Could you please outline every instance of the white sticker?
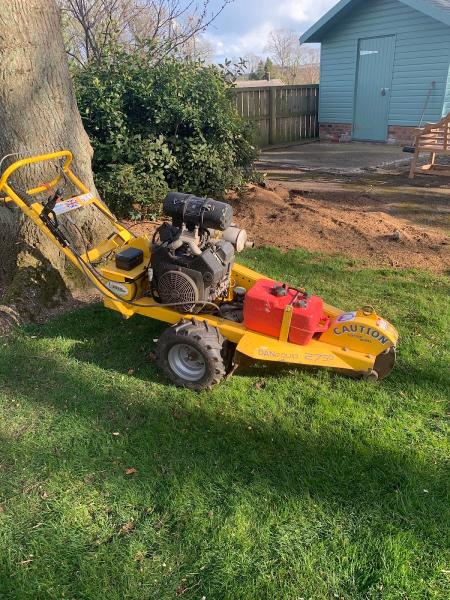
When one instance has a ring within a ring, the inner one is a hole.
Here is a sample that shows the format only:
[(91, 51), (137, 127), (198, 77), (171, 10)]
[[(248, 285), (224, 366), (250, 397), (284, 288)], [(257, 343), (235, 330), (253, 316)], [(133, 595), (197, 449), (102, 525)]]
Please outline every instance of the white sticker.
[(105, 283), (105, 286), (115, 294), (120, 296), (124, 296), (128, 295), (129, 291), (127, 287), (127, 286), (118, 282), (110, 281), (109, 281)]
[(58, 216), (59, 215), (78, 209), (84, 206), (94, 198), (94, 194), (88, 193), (70, 198), (64, 201), (58, 202), (55, 206), (53, 210), (54, 214)]
[(342, 323), (351, 321), (355, 319), (357, 315), (357, 313), (355, 312), (351, 312), (349, 313), (345, 313), (341, 315), (337, 318), (337, 322), (338, 322)]
[(377, 324), (378, 327), (383, 330), (389, 330), (389, 325), (386, 321), (382, 319), (378, 319)]

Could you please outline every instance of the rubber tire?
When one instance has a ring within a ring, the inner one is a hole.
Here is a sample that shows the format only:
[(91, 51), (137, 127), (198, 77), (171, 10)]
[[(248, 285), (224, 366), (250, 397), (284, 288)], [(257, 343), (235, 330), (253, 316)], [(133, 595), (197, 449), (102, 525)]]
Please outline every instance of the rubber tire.
[[(210, 325), (205, 321), (183, 319), (166, 330), (160, 337), (156, 346), (156, 363), (171, 382), (177, 386), (195, 390), (210, 389), (219, 383), (226, 376), (226, 348), (225, 341), (218, 329)], [(189, 345), (202, 355), (205, 363), (206, 371), (203, 377), (197, 381), (190, 381), (183, 378), (173, 371), (168, 360), (168, 354), (173, 345), (181, 343)]]

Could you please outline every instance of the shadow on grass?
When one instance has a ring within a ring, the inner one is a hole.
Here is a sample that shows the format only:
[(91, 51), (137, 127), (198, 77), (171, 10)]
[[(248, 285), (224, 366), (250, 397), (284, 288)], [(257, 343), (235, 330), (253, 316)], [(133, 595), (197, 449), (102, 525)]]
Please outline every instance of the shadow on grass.
[[(323, 518), (323, 514), (340, 514), (343, 522), (356, 523), (354, 537), (364, 536), (357, 528), (371, 528), (375, 548), (406, 532), (426, 546), (445, 547), (442, 532), (446, 524), (448, 480), (444, 465), (419, 453), (414, 445), (390, 444), (366, 431), (364, 421), (326, 420), (313, 423), (308, 418), (292, 419), (289, 410), (308, 411), (307, 384), (296, 395), (293, 386), (282, 392), (286, 420), (276, 412), (272, 419), (251, 402), (255, 391), (250, 381), (237, 377), (210, 392), (196, 394), (168, 385), (147, 356), (164, 325), (141, 317), (128, 322), (99, 305), (76, 312), (75, 318), (63, 317), (31, 332), (37, 333), (36, 340), (21, 334), (1, 350), (0, 379), (5, 398), (41, 408), (30, 421), (44, 419), (38, 436), (30, 431), (27, 417), (0, 440), (4, 482), (0, 501), (10, 507), (18, 501), (28, 510), (29, 495), (37, 495), (38, 510), (25, 513), (24, 531), (31, 531), (38, 520), (52, 525), (36, 531), (30, 555), (46, 547), (63, 560), (60, 566), (45, 557), (27, 574), (19, 574), (13, 560), (2, 569), (7, 592), (18, 590), (17, 598), (25, 597), (25, 577), (35, 589), (50, 575), (41, 574), (40, 564), (53, 571), (74, 597), (85, 592), (86, 579), (79, 575), (80, 564), (94, 563), (101, 570), (107, 555), (120, 560), (134, 554), (137, 542), (156, 554), (184, 555), (184, 570), (195, 573), (204, 538), (210, 536), (212, 545), (220, 543), (220, 525), (201, 524), (208, 518), (198, 516), (198, 506), (213, 510), (228, 536), (230, 523), (237, 526), (242, 501), (254, 506), (254, 527), (270, 528), (271, 519), (277, 523), (285, 507), (300, 503), (307, 519)], [(446, 391), (435, 367), (422, 363), (413, 374), (409, 366), (399, 369), (384, 386), (394, 406), (397, 392), (406, 388), (412, 376), (419, 386), (432, 386)], [(213, 591), (207, 596), (219, 598), (226, 572), (226, 543), (211, 559), (207, 570), (203, 572)], [(84, 529), (58, 526), (72, 510), (84, 510), (106, 525)], [(361, 572), (356, 591), (348, 584), (355, 598), (363, 598), (382, 570), (382, 558), (373, 556), (370, 573)], [(58, 482), (48, 500), (40, 501), (38, 483)], [(30, 539), (28, 532), (21, 538), (16, 526), (16, 543), (24, 558)], [(132, 509), (134, 529), (126, 536), (121, 529)], [(174, 598), (177, 574), (163, 585)], [(312, 390), (309, 417), (319, 401)], [(270, 391), (262, 390), (260, 402), (271, 402)], [(138, 470), (132, 477), (124, 474), (129, 466)], [(328, 528), (338, 527), (339, 519), (324, 526)], [(251, 374), (268, 374), (261, 368)], [(349, 382), (348, 394), (356, 393)], [(45, 415), (50, 414), (49, 424), (45, 426)]]
[[(265, 380), (266, 387), (257, 391), (251, 377), (236, 377), (209, 392), (197, 394), (168, 385), (148, 356), (165, 325), (139, 316), (127, 321), (99, 304), (58, 318), (41, 327), (31, 326), (0, 346), (0, 389), (5, 430), (0, 441), (0, 503), (6, 507), (1, 516), (12, 523), (0, 557), (5, 597), (31, 598), (40, 585), (61, 585), (68, 597), (99, 597), (99, 578), (92, 593), (86, 569), (101, 574), (113, 564), (132, 565), (116, 591), (115, 581), (103, 583), (111, 597), (123, 597), (141, 562), (133, 560), (137, 550), (172, 557), (181, 567), (163, 578), (164, 593), (135, 591), (130, 597), (173, 598), (184, 572), (203, 572), (207, 598), (240, 597), (274, 598), (276, 592), (239, 594), (235, 574), (244, 572), (247, 583), (277, 571), (278, 547), (264, 554), (266, 541), (277, 535), (280, 544), (285, 544), (277, 528), (287, 521), (292, 529), (288, 550), (296, 560), (309, 553), (301, 538), (310, 535), (330, 558), (323, 573), (314, 566), (317, 580), (334, 578), (334, 567), (343, 586), (342, 597), (361, 598), (369, 597), (370, 586), (389, 571), (390, 550), (378, 551), (397, 537), (415, 538), (404, 546), (424, 555), (419, 577), (430, 577), (444, 548), (449, 475), (444, 464), (441, 419), (448, 386), (443, 340), (448, 323), (446, 315), (448, 284), (444, 279), (411, 272), (363, 270), (342, 258), (326, 259), (300, 251), (284, 254), (271, 248), (244, 254), (242, 263), (297, 283), (302, 281), (345, 309), (360, 306), (374, 297), (382, 315), (401, 325), (400, 361), (392, 376), (377, 388), (324, 373), (286, 375), (285, 371)], [(333, 545), (349, 538), (360, 555), (358, 582), (331, 558), (342, 550)], [(256, 561), (243, 566), (243, 548), (249, 548)], [(248, 372), (263, 379), (269, 370), (262, 367)], [(125, 534), (121, 527), (133, 517), (134, 528)], [(24, 567), (19, 563), (31, 553), (37, 559)], [(241, 538), (236, 541), (230, 533), (241, 529)], [(138, 470), (134, 475), (124, 475), (128, 466)], [(41, 482), (50, 494), (42, 500)], [(395, 563), (403, 569), (406, 559), (398, 558)], [(304, 563), (298, 562), (298, 572), (305, 573)], [(232, 592), (227, 596), (222, 591), (227, 584)], [(142, 575), (150, 585), (154, 576)], [(440, 345), (430, 343), (440, 334)], [(241, 526), (248, 519), (248, 530)]]
[[(409, 449), (394, 451), (367, 439), (363, 428), (334, 431), (325, 428), (312, 432), (307, 424), (301, 429), (287, 428), (281, 423), (267, 423), (259, 420), (250, 427), (246, 418), (238, 415), (221, 418), (219, 394), (200, 393), (199, 398), (203, 400), (210, 395), (212, 409), (191, 402), (195, 394), (165, 385), (154, 368), (148, 367), (131, 399), (126, 384), (132, 378), (126, 377), (123, 384), (109, 382), (112, 367), (123, 371), (123, 362), (99, 361), (107, 367), (93, 377), (83, 375), (83, 363), (72, 369), (56, 357), (35, 350), (32, 339), (10, 346), (3, 354), (5, 363), (14, 364), (14, 371), (3, 371), (2, 388), (12, 397), (21, 397), (65, 415), (73, 413), (86, 431), (82, 440), (65, 440), (55, 455), (55, 446), (44, 439), (30, 456), (28, 447), (22, 445), (21, 436), (12, 433), (3, 440), (5, 465), (12, 456), (15, 462), (25, 455), (36, 473), (52, 464), (73, 471), (74, 476), (106, 470), (110, 472), (91, 484), (107, 485), (119, 495), (131, 487), (141, 493), (147, 484), (156, 494), (156, 502), (162, 511), (172, 482), (179, 486), (181, 481), (194, 477), (208, 485), (215, 480), (223, 491), (237, 486), (244, 489), (258, 482), (271, 489), (279, 499), (304, 495), (320, 500), (326, 500), (351, 512), (366, 512), (368, 518), (382, 506), (390, 513), (397, 527), (411, 529), (424, 538), (437, 533), (442, 525), (442, 516), (448, 507), (445, 502), (448, 481), (444, 470), (437, 464), (425, 463)], [(115, 452), (108, 443), (104, 448), (101, 443), (115, 431), (126, 432), (119, 445), (123, 463), (118, 465), (112, 458)], [(433, 507), (417, 501), (423, 489), (432, 489), (435, 500)], [(136, 466), (140, 477), (133, 479), (123, 478), (123, 466)], [(9, 494), (20, 484), (20, 478), (11, 473)], [(224, 384), (223, 393), (230, 394), (230, 384)], [(17, 372), (27, 373), (27, 377), (17, 377)], [(83, 455), (77, 456), (77, 443)], [(411, 494), (410, 503), (403, 494)], [(89, 353), (98, 349), (94, 344)]]

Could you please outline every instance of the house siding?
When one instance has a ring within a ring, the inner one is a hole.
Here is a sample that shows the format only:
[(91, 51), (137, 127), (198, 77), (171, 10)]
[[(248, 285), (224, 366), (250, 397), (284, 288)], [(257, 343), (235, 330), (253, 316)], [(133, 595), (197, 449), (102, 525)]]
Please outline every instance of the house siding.
[(321, 123), (352, 123), (353, 119), (356, 78), (358, 40), (362, 38), (391, 35), (396, 35), (395, 53), (388, 126), (417, 126), (420, 120), (426, 96), (433, 80), (437, 82), (424, 117), (424, 122), (435, 122), (450, 110), (450, 28), (443, 24), (395, 0), (373, 0), (361, 3), (341, 19), (337, 25), (323, 36), (321, 50), (321, 73), (319, 117)]

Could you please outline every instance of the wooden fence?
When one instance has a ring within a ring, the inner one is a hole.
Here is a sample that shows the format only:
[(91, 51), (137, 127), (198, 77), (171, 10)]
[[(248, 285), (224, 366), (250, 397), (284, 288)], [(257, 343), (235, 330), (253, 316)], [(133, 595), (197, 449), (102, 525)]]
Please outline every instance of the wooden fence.
[(284, 86), (245, 88), (236, 88), (236, 107), (241, 116), (254, 124), (259, 145), (263, 147), (273, 145), (318, 138), (318, 111), (319, 85), (288, 85)]

